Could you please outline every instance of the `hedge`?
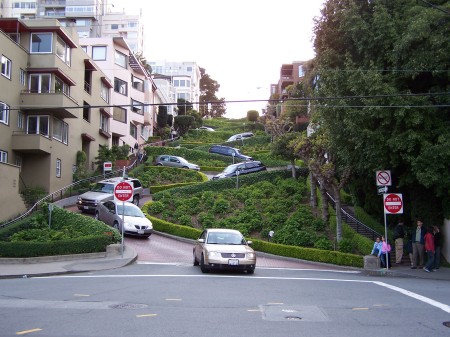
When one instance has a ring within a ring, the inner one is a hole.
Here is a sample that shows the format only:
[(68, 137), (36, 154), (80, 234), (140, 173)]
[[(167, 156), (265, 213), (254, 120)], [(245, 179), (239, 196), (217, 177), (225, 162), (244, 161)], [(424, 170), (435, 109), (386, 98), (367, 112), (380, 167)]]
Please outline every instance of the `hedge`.
[[(257, 239), (248, 239), (253, 242), (252, 247), (257, 251), (268, 253), (280, 256), (295, 258), (305, 260), (332, 264), (344, 266), (363, 268), (363, 257), (358, 255), (343, 253), (336, 251), (332, 251), (309, 248), (272, 243)], [(148, 208), (152, 202), (148, 202), (143, 207), (143, 211), (152, 222), (154, 230), (180, 237), (196, 240), (201, 234), (202, 230), (186, 226), (179, 225), (168, 222), (152, 216), (148, 214)]]

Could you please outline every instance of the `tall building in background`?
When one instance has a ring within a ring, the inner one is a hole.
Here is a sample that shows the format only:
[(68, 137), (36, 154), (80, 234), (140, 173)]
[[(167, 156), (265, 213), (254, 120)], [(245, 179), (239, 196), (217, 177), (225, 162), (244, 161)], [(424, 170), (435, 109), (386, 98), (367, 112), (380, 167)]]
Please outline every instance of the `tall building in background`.
[(152, 68), (152, 72), (155, 76), (160, 75), (164, 75), (170, 77), (172, 85), (175, 89), (177, 99), (183, 99), (192, 103), (193, 103), (193, 109), (199, 111), (200, 83), (201, 76), (199, 67), (196, 62), (178, 62), (156, 61), (151, 61), (150, 64)]

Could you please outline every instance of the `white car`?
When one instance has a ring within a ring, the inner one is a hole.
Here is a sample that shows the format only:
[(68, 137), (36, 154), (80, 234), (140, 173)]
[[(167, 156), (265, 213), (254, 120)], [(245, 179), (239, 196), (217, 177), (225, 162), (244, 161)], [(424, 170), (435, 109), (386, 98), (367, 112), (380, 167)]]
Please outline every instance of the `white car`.
[(193, 249), (193, 262), (194, 266), (200, 265), (201, 271), (206, 273), (214, 269), (221, 269), (245, 271), (249, 274), (253, 274), (256, 266), (256, 255), (254, 251), (250, 246), (253, 242), (247, 241), (238, 230), (210, 228), (203, 231), (196, 243)]
[(253, 133), (249, 132), (244, 132), (246, 133), (237, 134), (230, 137), (226, 142), (230, 142), (240, 140), (244, 140), (242, 139), (253, 137), (254, 135)]
[(202, 130), (203, 130), (211, 132), (215, 132), (215, 130), (213, 128), (204, 126), (202, 126), (197, 129)]
[(129, 235), (141, 236), (147, 238), (153, 233), (153, 227), (151, 222), (143, 213), (139, 207), (129, 202), (123, 202), (112, 200), (107, 200), (109, 201), (100, 202), (97, 206), (95, 213), (95, 218), (117, 229), (121, 232), (123, 225), (124, 234)]

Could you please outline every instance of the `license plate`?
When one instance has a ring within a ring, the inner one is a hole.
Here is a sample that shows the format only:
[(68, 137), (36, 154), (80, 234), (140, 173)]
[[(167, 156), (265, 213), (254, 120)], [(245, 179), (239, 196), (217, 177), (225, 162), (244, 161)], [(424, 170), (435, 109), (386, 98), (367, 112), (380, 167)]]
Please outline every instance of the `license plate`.
[(237, 259), (229, 259), (228, 261), (228, 265), (236, 266), (239, 265), (239, 260)]
[(84, 206), (84, 209), (89, 209), (89, 207), (88, 206)]
[(138, 230), (138, 234), (144, 234), (144, 230)]

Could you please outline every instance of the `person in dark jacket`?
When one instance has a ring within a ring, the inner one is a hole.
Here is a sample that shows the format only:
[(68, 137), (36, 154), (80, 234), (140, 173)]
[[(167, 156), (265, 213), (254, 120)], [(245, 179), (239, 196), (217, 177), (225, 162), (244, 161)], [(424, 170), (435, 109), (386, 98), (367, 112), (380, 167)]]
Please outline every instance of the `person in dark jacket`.
[(394, 229), (395, 252), (396, 259), (395, 263), (397, 264), (401, 264), (403, 256), (404, 243), (403, 241), (405, 234), (403, 221), (399, 221), (395, 228)]
[(423, 268), (424, 262), (424, 242), (425, 230), (423, 227), (423, 222), (421, 218), (417, 218), (417, 226), (415, 230), (413, 229), (411, 237), (412, 241), (413, 254), (412, 269), (417, 269), (417, 267)]
[(442, 242), (442, 238), (439, 227), (437, 226), (433, 226), (433, 230), (435, 243), (435, 252), (434, 265), (434, 269), (439, 269), (440, 265), (440, 259)]

